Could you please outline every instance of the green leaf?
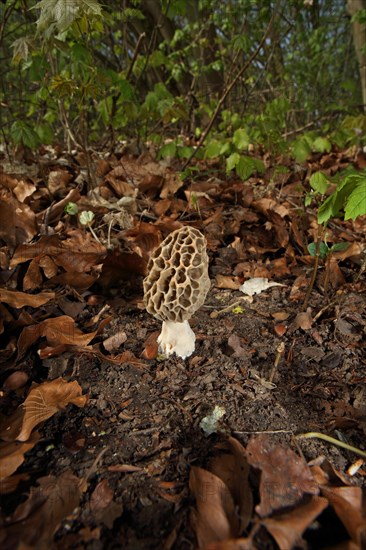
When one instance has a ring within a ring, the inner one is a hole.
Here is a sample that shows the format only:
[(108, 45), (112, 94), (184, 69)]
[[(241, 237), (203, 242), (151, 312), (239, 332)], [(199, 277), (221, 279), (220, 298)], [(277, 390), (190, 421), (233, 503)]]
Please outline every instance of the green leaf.
[(313, 143), (313, 150), (320, 153), (329, 152), (331, 151), (332, 146), (330, 142), (327, 138), (319, 137), (318, 136)]
[(164, 146), (160, 148), (159, 152), (158, 157), (163, 159), (167, 158), (171, 158), (175, 157), (177, 148), (175, 142), (169, 142), (164, 145)]
[[(319, 256), (321, 259), (325, 259), (329, 253), (330, 251), (329, 246), (328, 248), (327, 244), (322, 241), (322, 242), (319, 243)], [(307, 247), (309, 254), (313, 257), (317, 256), (316, 255), (317, 249), (317, 243), (313, 242), (312, 242)]]
[(322, 172), (316, 172), (311, 176), (310, 181), (310, 185), (314, 190), (323, 195), (324, 195), (327, 190), (329, 187), (326, 177)]
[(251, 157), (252, 165), (253, 163), (254, 170), (260, 173), (264, 173), (265, 171), (265, 167), (264, 162), (260, 159), (253, 157)]
[(95, 216), (93, 212), (91, 211), (84, 211), (79, 214), (79, 220), (82, 225), (90, 225), (93, 220)]
[(207, 146), (205, 150), (205, 158), (211, 159), (220, 156), (221, 146), (222, 148), (222, 143), (216, 140), (211, 140)]
[(325, 259), (328, 254), (329, 254), (330, 250), (326, 243), (322, 242), (320, 242), (319, 249), (319, 255), (321, 259)]
[(78, 210), (78, 206), (76, 203), (70, 202), (68, 203), (67, 203), (64, 209), (65, 213), (70, 214), (68, 215), (73, 215), (77, 214)]
[(241, 157), (240, 157), (239, 153), (235, 152), (234, 152), (227, 158), (226, 163), (226, 171), (229, 172), (236, 167), (239, 162)]
[(366, 178), (364, 178), (355, 188), (350, 194), (346, 202), (344, 220), (355, 219), (359, 216), (366, 215)]
[(234, 132), (233, 138), (233, 142), (237, 149), (239, 150), (243, 150), (248, 148), (250, 141), (249, 137), (247, 133), (244, 129), (240, 128)]
[(39, 143), (39, 139), (38, 135), (31, 126), (21, 120), (17, 120), (12, 124), (10, 132), (13, 140), (16, 144), (23, 144), (33, 150)]
[(316, 243), (314, 242), (310, 243), (309, 243), (307, 247), (309, 254), (313, 257), (315, 257), (316, 253)]
[(346, 250), (350, 245), (350, 243), (346, 242), (339, 242), (341, 243), (336, 243), (332, 246), (330, 250), (332, 253), (335, 252)]
[(254, 163), (252, 158), (244, 156), (241, 156), (236, 166), (236, 172), (240, 179), (243, 181), (247, 180), (253, 173), (255, 169)]
[(293, 154), (296, 160), (296, 161), (301, 163), (305, 162), (307, 158), (311, 151), (311, 148), (307, 141), (303, 140), (299, 140), (294, 143), (294, 144), (292, 148)]

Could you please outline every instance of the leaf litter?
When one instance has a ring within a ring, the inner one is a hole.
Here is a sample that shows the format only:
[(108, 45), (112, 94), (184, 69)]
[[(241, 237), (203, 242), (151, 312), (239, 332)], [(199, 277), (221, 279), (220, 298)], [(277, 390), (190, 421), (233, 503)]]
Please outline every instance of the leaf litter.
[[(344, 241), (349, 245), (332, 253), (328, 275), (325, 261), (320, 265), (308, 308), (302, 308), (315, 262), (306, 248), (316, 235), (316, 210), (302, 207), (309, 175), (324, 166), (353, 164), (360, 154), (349, 151), (314, 156), (305, 168), (287, 172), (286, 181), (272, 179), (276, 159), (265, 158), (269, 170), (259, 181), (241, 182), (210, 161), (215, 177), (207, 178), (205, 161), (195, 161), (202, 175), (183, 180), (173, 163), (158, 162), (147, 154), (139, 158), (129, 155), (94, 158), (97, 187), (88, 191), (79, 161), (70, 157), (1, 174), (0, 226), (2, 386), (1, 393), (0, 491), (7, 497), (2, 508), (0, 539), (2, 548), (103, 548), (109, 546), (162, 548), (162, 536), (166, 548), (311, 548), (340, 543), (349, 549), (365, 548), (365, 466), (351, 452), (316, 440), (295, 440), (292, 435), (311, 431), (328, 433), (364, 450), (366, 404), (365, 381), (365, 283), (361, 268), (366, 233), (364, 220), (330, 222), (327, 238), (331, 244)], [(194, 317), (197, 352), (186, 362), (159, 357), (157, 346), (158, 324), (146, 317), (142, 302), (142, 280), (150, 254), (170, 232), (186, 224), (199, 228), (207, 237), (212, 285), (205, 307)], [(241, 292), (255, 280), (261, 282), (245, 298)], [(90, 212), (87, 225), (80, 223), (79, 213)], [(77, 205), (68, 214), (67, 204)]]

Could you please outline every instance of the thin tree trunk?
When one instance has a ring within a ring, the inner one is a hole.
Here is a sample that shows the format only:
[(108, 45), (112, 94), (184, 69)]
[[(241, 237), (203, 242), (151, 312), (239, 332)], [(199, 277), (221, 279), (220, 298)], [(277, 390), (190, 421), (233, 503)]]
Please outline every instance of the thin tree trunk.
[[(355, 21), (352, 24), (353, 40), (358, 62), (361, 81), (364, 111), (366, 111), (366, 40), (366, 24)], [(347, 7), (351, 16), (354, 16), (358, 11), (366, 9), (366, 0), (347, 0)]]

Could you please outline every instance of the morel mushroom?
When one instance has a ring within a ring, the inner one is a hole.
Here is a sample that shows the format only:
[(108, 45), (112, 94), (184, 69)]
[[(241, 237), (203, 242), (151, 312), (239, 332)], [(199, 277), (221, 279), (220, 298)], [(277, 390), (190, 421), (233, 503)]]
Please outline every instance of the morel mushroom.
[(184, 359), (192, 354), (195, 349), (195, 335), (188, 322), (191, 317), (203, 304), (210, 286), (210, 280), (208, 274), (208, 258), (206, 250), (206, 240), (199, 230), (186, 226), (171, 233), (152, 254), (147, 266), (148, 274), (144, 281), (144, 299), (147, 311), (155, 317), (163, 322), (161, 333), (158, 338), (159, 351), (168, 357), (173, 353)]

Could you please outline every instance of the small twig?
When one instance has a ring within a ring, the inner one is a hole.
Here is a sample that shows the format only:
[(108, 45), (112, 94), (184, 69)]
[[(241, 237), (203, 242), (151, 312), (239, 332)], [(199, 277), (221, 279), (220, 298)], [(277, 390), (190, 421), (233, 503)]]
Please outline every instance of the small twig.
[(300, 434), (294, 437), (297, 439), (310, 439), (314, 438), (323, 440), (345, 449), (354, 453), (358, 454), (363, 457), (366, 457), (366, 452), (339, 440), (325, 434), (318, 432), (307, 432), (309, 433)]
[(284, 342), (280, 342), (280, 343), (277, 348), (277, 352), (275, 360), (274, 365), (270, 374), (269, 378), (269, 382), (272, 383), (277, 372), (278, 366), (282, 357), (283, 357), (285, 350), (285, 346)]
[(130, 65), (127, 72), (126, 76), (126, 80), (128, 81), (138, 56), (143, 39), (146, 37), (146, 33), (144, 31), (139, 37), (133, 54)]

